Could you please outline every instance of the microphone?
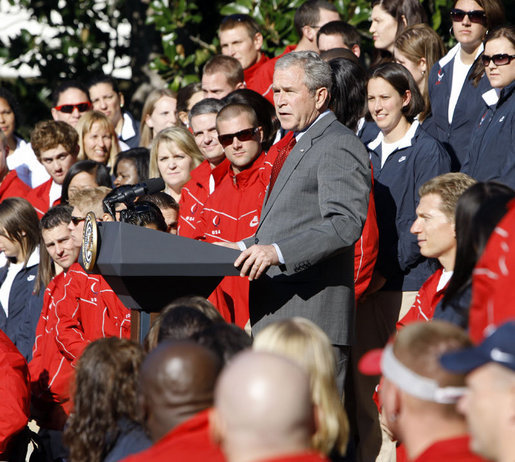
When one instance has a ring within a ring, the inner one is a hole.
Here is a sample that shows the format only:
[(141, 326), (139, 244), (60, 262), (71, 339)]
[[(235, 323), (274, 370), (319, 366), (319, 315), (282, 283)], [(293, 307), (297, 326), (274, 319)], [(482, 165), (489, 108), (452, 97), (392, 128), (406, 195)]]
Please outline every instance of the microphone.
[(134, 185), (124, 185), (120, 186), (107, 195), (103, 202), (113, 204), (121, 202), (128, 204), (133, 202), (136, 198), (145, 194), (152, 194), (161, 191), (165, 188), (165, 184), (162, 178), (151, 178), (144, 182)]

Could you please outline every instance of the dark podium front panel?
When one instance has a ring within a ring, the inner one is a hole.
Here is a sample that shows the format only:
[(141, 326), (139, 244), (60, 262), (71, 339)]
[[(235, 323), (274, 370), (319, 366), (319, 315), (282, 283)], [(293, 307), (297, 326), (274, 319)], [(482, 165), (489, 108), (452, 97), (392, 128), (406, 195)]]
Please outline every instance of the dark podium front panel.
[(200, 295), (206, 297), (212, 292), (224, 276), (240, 274), (233, 264), (239, 254), (239, 251), (120, 222), (98, 223), (99, 238), (96, 263), (93, 272), (100, 273), (127, 307), (149, 313), (158, 312), (166, 305), (178, 297), (188, 295)]

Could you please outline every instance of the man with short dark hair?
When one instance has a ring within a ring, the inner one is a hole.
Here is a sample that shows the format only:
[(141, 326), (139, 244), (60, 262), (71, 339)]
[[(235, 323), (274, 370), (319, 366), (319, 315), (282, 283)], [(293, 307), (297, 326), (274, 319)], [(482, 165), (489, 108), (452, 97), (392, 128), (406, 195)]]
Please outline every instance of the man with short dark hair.
[(317, 32), (323, 25), (329, 22), (340, 20), (340, 16), (335, 6), (326, 0), (307, 0), (296, 10), (294, 18), (294, 26), (300, 41), (295, 45), (287, 46), (281, 55), (271, 59), (266, 63), (260, 67), (255, 76), (255, 91), (261, 94), (273, 103), (273, 96), (272, 85), (275, 65), (278, 59), (292, 51), (313, 51), (318, 52), (317, 41)]
[(59, 121), (42, 121), (37, 124), (31, 135), (31, 144), (37, 158), (43, 165), (51, 178), (41, 185), (33, 189), (27, 197), (36, 210), (40, 217), (49, 210), (50, 207), (56, 205), (60, 202), (62, 185), (65, 177), (71, 166), (76, 162), (79, 150), (79, 137), (75, 129), (65, 122)]
[(198, 234), (196, 223), (200, 214), (209, 195), (215, 190), (215, 186), (221, 181), (226, 171), (227, 164), (224, 151), (218, 140), (218, 134), (216, 130), (216, 116), (224, 105), (224, 101), (214, 98), (206, 98), (194, 105), (191, 110), (189, 116), (190, 125), (196, 143), (204, 158), (203, 162), (191, 172), (191, 178), (184, 186), (181, 192), (178, 234), (185, 237), (195, 238)]
[(230, 56), (220, 55), (216, 55), (209, 60), (204, 66), (201, 81), (203, 94), (205, 98), (212, 98), (221, 99), (233, 91), (245, 87), (243, 68), (238, 60)]
[(148, 449), (125, 459), (124, 462), (157, 462), (173, 460), (186, 462), (191, 461), (202, 461), (223, 462), (224, 458), (219, 449), (210, 441), (209, 432), (208, 409), (212, 406), (216, 380), (222, 368), (222, 361), (215, 353), (191, 341), (163, 342), (148, 354), (141, 368), (140, 384), (142, 409), (146, 428), (154, 444)]
[(44, 430), (39, 434), (44, 436), (45, 445), (53, 460), (66, 455), (61, 440), (62, 430), (72, 407), (71, 392), (70, 388), (73, 375), (73, 368), (58, 348), (55, 329), (58, 319), (55, 312), (55, 303), (65, 296), (65, 278), (69, 268), (78, 260), (79, 248), (74, 245), (68, 228), (71, 218), (72, 207), (64, 205), (58, 205), (50, 209), (41, 219), (41, 226), (42, 242), (54, 264), (58, 273), (52, 279), (45, 290), (43, 306), (37, 326), (32, 360), (29, 364), (31, 380), (33, 415), (39, 426)]
[(219, 28), (219, 37), (221, 50), (222, 54), (234, 57), (239, 61), (242, 66), (244, 73), (246, 88), (254, 89), (254, 77), (256, 72), (269, 58), (262, 52), (263, 38), (257, 23), (251, 16), (243, 14), (234, 14), (223, 19)]
[(470, 447), (474, 452), (490, 460), (497, 462), (512, 462), (515, 451), (515, 321), (508, 321), (500, 326), (477, 346), (460, 351), (444, 354), (441, 359), (441, 363), (447, 370), (460, 374), (465, 373), (467, 387), (465, 393), (458, 402), (458, 410), (465, 416), (471, 436)]
[[(228, 161), (225, 174), (213, 193), (208, 197), (196, 223), (197, 234), (196, 238), (203, 239), (209, 242), (235, 242), (253, 236), (259, 222), (260, 213), (270, 176), (271, 166), (266, 160), (266, 155), (262, 148), (263, 131), (258, 122), (256, 113), (252, 107), (241, 104), (228, 104), (217, 114), (216, 121), (219, 141), (223, 148)], [(243, 329), (249, 320), (248, 302), (248, 280), (237, 277), (226, 277), (211, 296), (210, 299), (227, 322), (233, 322)]]
[(356, 28), (344, 21), (331, 21), (320, 28), (317, 34), (317, 45), (320, 52), (322, 52), (337, 48), (345, 48), (351, 50), (358, 59), (361, 53), (360, 44), (360, 35)]

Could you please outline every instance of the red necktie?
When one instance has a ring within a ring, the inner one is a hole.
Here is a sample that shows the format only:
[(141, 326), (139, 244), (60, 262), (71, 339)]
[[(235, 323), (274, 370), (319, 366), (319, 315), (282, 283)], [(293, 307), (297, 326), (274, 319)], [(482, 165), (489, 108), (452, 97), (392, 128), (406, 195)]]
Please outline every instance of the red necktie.
[(293, 135), (292, 138), (285, 147), (284, 146), (278, 154), (276, 159), (272, 167), (269, 188), (269, 196), (281, 169), (287, 157), (295, 145), (296, 143), (296, 139)]

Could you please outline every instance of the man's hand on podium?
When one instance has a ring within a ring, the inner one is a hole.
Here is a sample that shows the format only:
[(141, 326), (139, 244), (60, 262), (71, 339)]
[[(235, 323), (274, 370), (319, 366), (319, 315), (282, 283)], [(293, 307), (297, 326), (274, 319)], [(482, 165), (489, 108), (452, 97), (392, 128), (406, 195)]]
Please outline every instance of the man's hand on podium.
[(259, 278), (271, 265), (279, 265), (279, 258), (276, 250), (273, 245), (253, 245), (242, 252), (233, 265), (237, 268), (241, 266), (240, 271), (240, 276), (243, 277), (248, 275), (249, 281)]

